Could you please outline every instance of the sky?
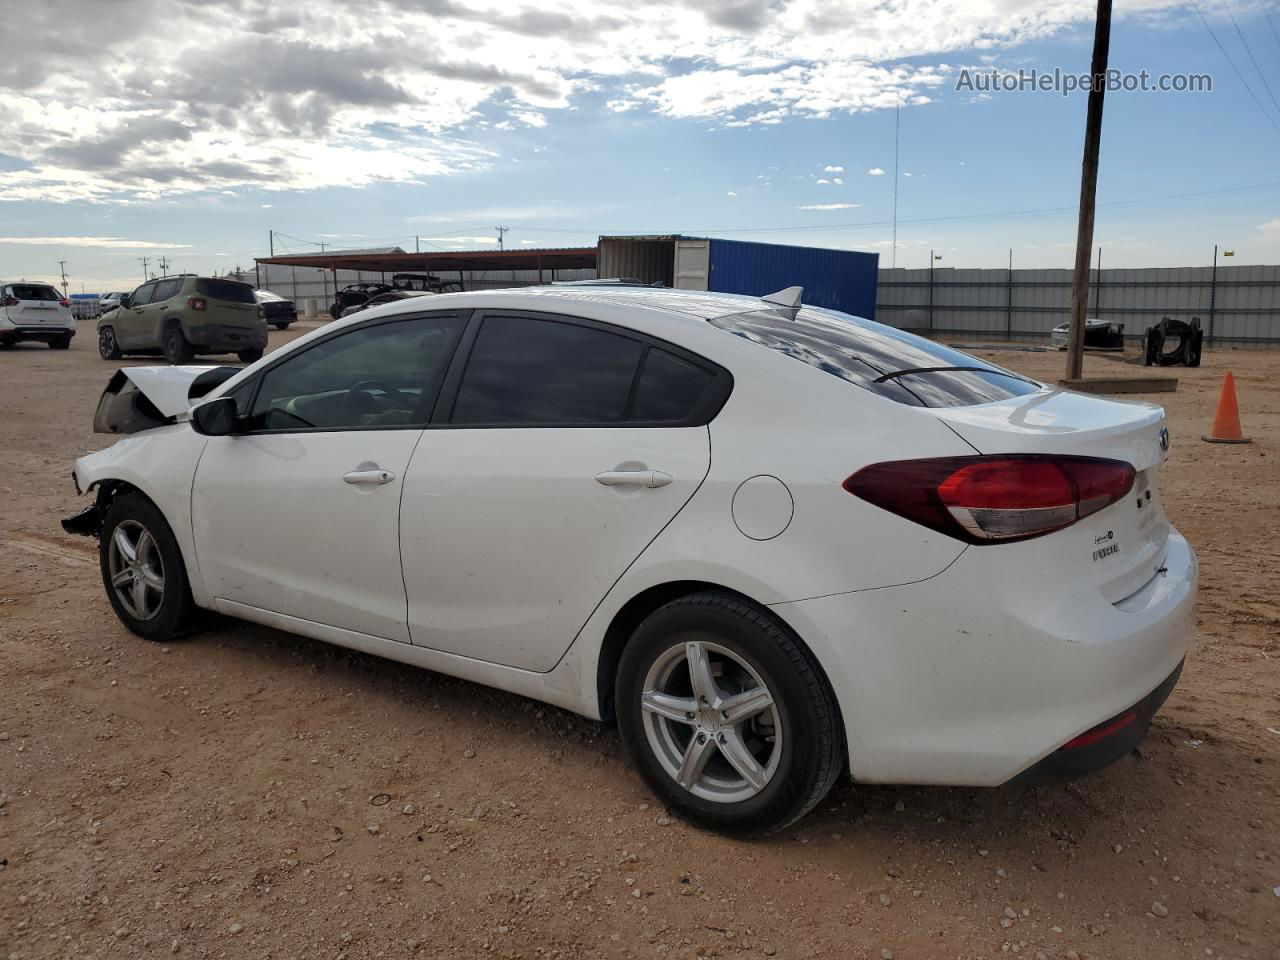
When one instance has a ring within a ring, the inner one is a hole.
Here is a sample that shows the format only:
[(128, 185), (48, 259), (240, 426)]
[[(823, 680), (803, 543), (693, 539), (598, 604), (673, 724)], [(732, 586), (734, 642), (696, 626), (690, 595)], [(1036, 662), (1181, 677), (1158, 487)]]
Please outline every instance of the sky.
[[(272, 230), (276, 253), (383, 246), (459, 249), (496, 248), (500, 224), (508, 247), (590, 246), (599, 234), (680, 233), (872, 251), (888, 266), (1005, 267), (1068, 267), (1073, 263), (1086, 93), (975, 90), (979, 75), (1088, 71), (1095, 6), (1070, 0), (782, 0), (749, 0), (525, 5), (518, 0), (308, 0), (40, 0), (0, 25), (0, 279), (58, 279), (63, 260), (72, 292), (129, 289), (164, 260), (170, 272), (224, 272), (267, 255)], [(1239, 263), (1280, 263), (1280, 6), (1275, 0), (1117, 0), (1109, 66), (1126, 73), (1209, 75), (1212, 91), (1106, 93), (1095, 236), (1104, 268), (1208, 265), (1216, 243)]]

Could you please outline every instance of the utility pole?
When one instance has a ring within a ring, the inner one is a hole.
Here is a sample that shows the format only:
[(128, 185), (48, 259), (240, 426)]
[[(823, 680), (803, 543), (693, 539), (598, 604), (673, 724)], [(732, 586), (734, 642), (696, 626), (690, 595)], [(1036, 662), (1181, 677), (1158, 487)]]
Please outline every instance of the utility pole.
[(895, 108), (894, 172), (893, 198), (891, 267), (896, 267), (898, 189), (899, 173), (899, 150), (900, 110), (901, 102), (900, 97)]
[(148, 273), (148, 268), (149, 258), (145, 257), (140, 257), (139, 259), (142, 265), (144, 278), (144, 283), (151, 278)]
[(274, 258), (274, 231), (269, 229), (269, 248), (270, 256)]
[(161, 273), (161, 276), (167, 276), (168, 274), (169, 261), (166, 257), (162, 256), (158, 258), (159, 260), (159, 265)]
[(420, 253), (420, 237), (415, 234), (415, 254)]
[(1091, 68), (1091, 81), (1088, 96), (1076, 249), (1072, 294), (1072, 313), (1066, 372), (1066, 379), (1079, 379), (1083, 372), (1083, 354), (1090, 259), (1092, 246), (1101, 132), (1112, 6), (1111, 0), (1098, 0)]
[(66, 266), (69, 261), (61, 260), (59, 262), (61, 273), (61, 283), (65, 299), (67, 296), (68, 279), (66, 272)]
[(1094, 305), (1094, 317), (1100, 317), (1101, 316), (1102, 252), (1102, 248), (1100, 244), (1097, 249), (1097, 256), (1095, 272)]
[(509, 230), (511, 228), (504, 226), (497, 226), (494, 228), (497, 232), (499, 241), (499, 250), (505, 250), (504, 241), (505, 235)]

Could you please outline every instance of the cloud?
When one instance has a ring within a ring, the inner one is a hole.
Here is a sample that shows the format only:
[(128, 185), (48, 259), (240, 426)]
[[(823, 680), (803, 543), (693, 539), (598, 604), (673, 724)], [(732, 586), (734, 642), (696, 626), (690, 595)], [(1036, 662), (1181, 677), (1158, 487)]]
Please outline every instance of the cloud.
[(1259, 225), (1258, 229), (1264, 233), (1271, 234), (1280, 235), (1280, 217)]
[(850, 209), (861, 206), (856, 203), (842, 202), (844, 203), (820, 203), (803, 205), (796, 208), (800, 210), (811, 210), (820, 211)]
[(879, 167), (872, 167), (866, 171), (868, 175), (875, 176), (885, 176), (885, 170)]
[(832, 179), (832, 183), (838, 185), (843, 185), (844, 181), (842, 178), (836, 177)]
[[(0, 201), (125, 203), (236, 189), (297, 190), (425, 180), (486, 170), (528, 147), (512, 140), (553, 128), (566, 113), (594, 105), (719, 127), (765, 126), (922, 104), (944, 93), (955, 63), (1091, 23), (1092, 7), (1046, 0), (959, 6), (786, 0), (667, 0), (625, 5), (589, 0), (567, 9), (547, 9), (522, 0), (380, 0), (368, 6), (325, 0), (283, 8), (274, 0), (43, 0), (24, 7), (18, 34), (7, 32), (0, 62), (0, 128), (4, 129), (6, 162), (0, 166)], [(1142, 0), (1140, 14), (1177, 6), (1178, 0)]]
[(816, 180), (816, 184), (823, 185), (828, 185), (832, 182), (828, 179), (820, 178)]
[(845, 173), (845, 168), (841, 165), (829, 165), (824, 166), (823, 170), (827, 173)]
[(727, 197), (734, 198), (738, 197), (738, 193), (734, 191), (727, 191)]
[(420, 238), (423, 243), (439, 246), (480, 246), (497, 245), (499, 241), (497, 236), (478, 236), (427, 237)]
[(191, 244), (128, 240), (124, 238), (91, 236), (32, 236), (28, 237), (0, 237), (0, 244), (39, 246), (66, 246), (121, 249), (183, 249), (191, 247)]

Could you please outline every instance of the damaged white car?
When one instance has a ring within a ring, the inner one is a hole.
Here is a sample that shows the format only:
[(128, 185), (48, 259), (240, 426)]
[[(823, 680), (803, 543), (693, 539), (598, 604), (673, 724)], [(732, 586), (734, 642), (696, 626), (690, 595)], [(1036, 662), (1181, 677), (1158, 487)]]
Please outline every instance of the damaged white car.
[(392, 303), (315, 330), (246, 368), (136, 367), (117, 372), (98, 406), (95, 428), (124, 435), (114, 446), (76, 461), (76, 486), (96, 498), (66, 529), (100, 537), (103, 585), (120, 621), (140, 636), (164, 641), (184, 630), (201, 607), (520, 693), (597, 719), (615, 716), (634, 765), (667, 806), (699, 824), (746, 835), (780, 829), (817, 804), (843, 770), (858, 781), (993, 786), (1016, 778), (1083, 774), (1132, 750), (1177, 679), (1194, 631), (1195, 555), (1164, 514), (1158, 487), (1169, 444), (1161, 408), (1064, 392), (891, 327), (801, 304), (798, 287), (762, 298), (619, 286), (459, 293)]

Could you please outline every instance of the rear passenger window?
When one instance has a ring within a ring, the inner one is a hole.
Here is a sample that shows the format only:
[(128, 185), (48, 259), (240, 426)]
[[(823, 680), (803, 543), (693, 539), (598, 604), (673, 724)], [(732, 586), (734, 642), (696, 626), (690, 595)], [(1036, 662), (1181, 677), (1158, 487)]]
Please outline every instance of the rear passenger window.
[(641, 342), (587, 326), (521, 317), (489, 316), (483, 321), (460, 385), (451, 420), (456, 424), (600, 424), (623, 422), (640, 358), (646, 347)]
[(709, 372), (658, 348), (650, 348), (646, 357), (634, 398), (631, 419), (645, 421), (680, 421), (690, 415), (713, 378)]
[(160, 303), (169, 300), (179, 292), (184, 282), (180, 279), (167, 279), (159, 282), (155, 287), (155, 291), (152, 295), (151, 302), (156, 303)]

